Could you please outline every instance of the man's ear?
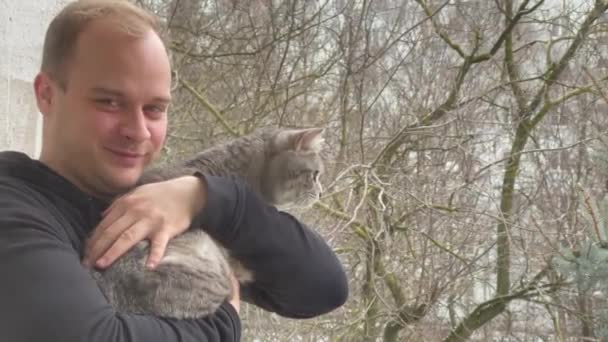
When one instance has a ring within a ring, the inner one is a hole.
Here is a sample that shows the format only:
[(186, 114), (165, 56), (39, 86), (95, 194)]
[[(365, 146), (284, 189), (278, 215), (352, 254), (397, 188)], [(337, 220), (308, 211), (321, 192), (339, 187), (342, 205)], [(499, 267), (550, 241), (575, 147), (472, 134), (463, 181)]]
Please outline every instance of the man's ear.
[(39, 72), (34, 80), (34, 90), (39, 111), (45, 116), (50, 114), (54, 99), (54, 94), (55, 90), (53, 86), (53, 82), (51, 78), (47, 74), (43, 72)]

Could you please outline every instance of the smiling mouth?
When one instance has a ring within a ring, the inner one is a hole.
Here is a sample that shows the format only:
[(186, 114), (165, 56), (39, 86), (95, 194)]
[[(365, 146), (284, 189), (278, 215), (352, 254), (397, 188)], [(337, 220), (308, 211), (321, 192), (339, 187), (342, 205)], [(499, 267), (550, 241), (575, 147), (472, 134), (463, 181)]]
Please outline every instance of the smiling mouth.
[(113, 150), (109, 150), (113, 153), (123, 157), (134, 158), (140, 158), (144, 156), (144, 154), (128, 152)]
[(144, 153), (138, 153), (134, 152), (117, 150), (109, 148), (106, 148), (109, 152), (120, 160), (121, 164), (125, 164), (127, 166), (133, 166), (138, 163), (144, 158), (146, 154)]

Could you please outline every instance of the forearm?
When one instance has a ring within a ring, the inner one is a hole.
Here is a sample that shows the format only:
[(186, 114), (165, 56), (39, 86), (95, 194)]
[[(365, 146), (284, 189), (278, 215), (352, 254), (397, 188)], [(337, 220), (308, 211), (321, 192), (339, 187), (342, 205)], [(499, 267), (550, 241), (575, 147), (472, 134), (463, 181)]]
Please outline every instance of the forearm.
[(273, 311), (284, 316), (299, 318), (316, 316), (335, 309), (344, 303), (348, 292), (346, 276), (337, 257), (321, 237), (289, 214), (277, 211), (274, 207), (266, 204), (240, 180), (207, 176), (206, 180), (207, 196), (205, 208), (198, 222), (205, 230), (233, 253), (254, 275), (255, 283), (242, 289), (243, 295), (265, 309)]
[[(230, 304), (224, 303), (215, 314), (203, 319), (187, 320), (179, 320), (162, 318), (148, 315), (139, 315), (123, 314), (110, 311), (105, 316), (96, 320), (93, 316), (79, 318), (81, 321), (96, 322), (87, 329), (78, 329), (78, 337), (73, 341), (104, 342), (110, 341), (115, 342), (121, 341), (138, 342), (167, 342), (171, 341), (190, 342), (200, 341), (211, 342), (240, 341), (240, 324), (238, 320), (238, 316)], [(70, 341), (62, 331), (56, 339), (48, 339), (46, 334), (39, 334), (39, 338), (32, 339), (32, 341), (50, 340), (55, 341)], [(74, 325), (68, 325), (63, 331), (74, 330)]]
[(138, 342), (185, 342), (238, 341), (240, 337), (240, 322), (237, 314), (229, 304), (224, 304), (217, 313), (203, 319), (189, 320), (170, 320), (152, 316), (134, 315), (116, 312), (102, 295), (93, 279), (80, 264), (77, 254), (67, 246), (26, 227), (15, 228), (15, 234), (8, 239), (6, 234), (0, 234), (0, 272), (4, 279), (0, 284), (0, 329), (3, 340), (17, 342), (41, 341)]

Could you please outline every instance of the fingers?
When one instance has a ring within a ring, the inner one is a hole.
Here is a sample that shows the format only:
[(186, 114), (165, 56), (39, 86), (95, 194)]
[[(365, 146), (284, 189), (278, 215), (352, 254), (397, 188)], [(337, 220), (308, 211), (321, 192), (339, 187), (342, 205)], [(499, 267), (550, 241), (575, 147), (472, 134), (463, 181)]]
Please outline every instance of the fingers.
[(152, 268), (156, 267), (164, 255), (165, 251), (167, 245), (169, 240), (169, 236), (167, 234), (159, 233), (151, 239), (150, 246), (150, 252), (149, 256), (147, 260), (146, 267)]
[(87, 242), (85, 250), (85, 255), (83, 260), (83, 264), (88, 267), (100, 260), (98, 260), (110, 247), (114, 242), (120, 236), (136, 222), (136, 218), (130, 215), (125, 215), (117, 210), (109, 213), (109, 215), (103, 219), (95, 229), (92, 235)]
[(100, 239), (100, 235), (108, 233), (106, 231), (109, 227), (114, 226), (118, 219), (125, 219), (126, 208), (114, 205), (115, 201), (111, 206), (106, 209), (102, 214), (103, 218), (98, 224), (96, 228), (93, 230), (93, 234), (89, 237), (88, 242), (93, 243)]
[(239, 314), (240, 310), (240, 285), (238, 281), (232, 272), (230, 273), (230, 277), (232, 284), (232, 296), (229, 300), (229, 302), (234, 308)]
[(95, 229), (94, 233), (87, 243), (83, 264), (86, 268), (94, 265), (99, 268), (105, 268), (109, 266), (139, 242), (146, 239), (150, 239), (150, 253), (146, 263), (147, 267), (154, 268), (162, 258), (171, 235), (163, 215), (155, 210), (148, 211), (146, 216), (142, 218), (143, 209), (126, 210), (124, 206), (116, 205), (113, 210), (106, 211), (106, 216)]
[(114, 200), (102, 213), (102, 217), (103, 215), (104, 217), (112, 210), (116, 207), (117, 203), (120, 203), (119, 199), (122, 197), (118, 197), (120, 198)]
[(87, 243), (83, 264), (89, 267), (93, 264), (101, 268), (107, 267), (131, 248), (138, 242), (146, 239), (150, 241), (150, 253), (146, 261), (146, 266), (153, 268), (158, 264), (164, 254), (169, 239), (187, 230), (194, 216), (204, 205), (200, 180), (192, 175), (168, 181), (140, 186), (131, 192), (116, 199), (103, 213), (103, 218)]
[[(122, 231), (118, 237), (109, 237), (106, 239), (99, 239), (99, 244), (105, 244), (109, 242), (109, 247), (101, 252), (102, 253), (95, 263), (96, 266), (100, 268), (106, 268), (135, 245), (139, 242), (145, 239), (149, 232), (148, 223), (144, 221), (138, 221), (138, 222)], [(96, 260), (94, 257), (92, 260)]]

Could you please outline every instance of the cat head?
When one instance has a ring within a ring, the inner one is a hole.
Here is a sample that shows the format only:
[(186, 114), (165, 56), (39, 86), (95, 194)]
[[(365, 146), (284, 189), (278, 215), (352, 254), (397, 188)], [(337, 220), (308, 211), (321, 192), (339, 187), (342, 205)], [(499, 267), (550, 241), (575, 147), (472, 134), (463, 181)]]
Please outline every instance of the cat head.
[(320, 155), (324, 141), (322, 135), (324, 129), (320, 128), (291, 130), (278, 130), (270, 137), (269, 152), (267, 156), (266, 168), (262, 184), (264, 195), (273, 204), (283, 208), (296, 207), (304, 208), (310, 206), (319, 199), (322, 189), (320, 181), (320, 177), (324, 171), (322, 159)]

